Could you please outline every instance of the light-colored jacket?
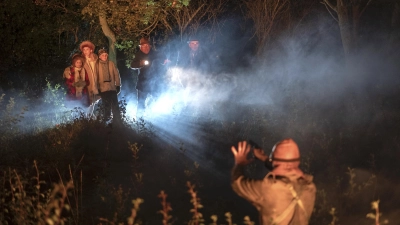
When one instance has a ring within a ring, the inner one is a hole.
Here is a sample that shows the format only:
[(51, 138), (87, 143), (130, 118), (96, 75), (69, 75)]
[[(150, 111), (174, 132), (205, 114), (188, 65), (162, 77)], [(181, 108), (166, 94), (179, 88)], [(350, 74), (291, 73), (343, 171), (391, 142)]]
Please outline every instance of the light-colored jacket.
[(233, 175), (232, 188), (237, 194), (250, 202), (256, 207), (260, 215), (260, 224), (265, 225), (307, 225), (313, 210), (315, 201), (316, 189), (315, 185), (312, 181), (313, 177), (310, 175), (303, 175), (305, 176), (290, 179), (286, 177), (276, 176), (272, 173), (268, 173), (263, 180), (258, 180), (247, 178), (242, 175), (238, 175), (238, 170), (243, 169), (236, 166), (233, 171)]
[(108, 72), (110, 76), (110, 80), (108, 82), (104, 82), (106, 81), (104, 75), (106, 71), (102, 72), (100, 63), (101, 65), (100, 59), (98, 59), (95, 66), (97, 71), (96, 75), (97, 77), (96, 78), (98, 82), (97, 84), (97, 88), (102, 92), (111, 91), (116, 91), (116, 86), (121, 86), (121, 81), (119, 72), (117, 68), (113, 62), (109, 60), (108, 59), (106, 63), (108, 66)]
[(93, 52), (90, 59), (85, 58), (85, 57), (82, 53), (82, 56), (85, 60), (84, 64), (84, 68), (86, 71), (87, 72), (90, 84), (89, 84), (88, 88), (90, 103), (91, 104), (95, 102), (101, 98), (98, 95), (97, 83), (95, 67), (95, 63), (98, 58), (99, 57), (95, 54)]

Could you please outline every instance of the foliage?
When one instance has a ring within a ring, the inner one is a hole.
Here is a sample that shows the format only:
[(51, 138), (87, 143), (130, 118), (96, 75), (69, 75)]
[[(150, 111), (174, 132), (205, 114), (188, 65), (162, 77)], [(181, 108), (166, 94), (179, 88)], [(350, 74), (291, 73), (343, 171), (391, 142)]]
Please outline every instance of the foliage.
[(47, 86), (47, 90), (45, 90), (45, 93), (44, 102), (49, 104), (54, 107), (64, 107), (65, 97), (64, 88), (59, 84), (55, 84), (53, 87), (52, 85), (48, 79), (47, 77), (46, 80)]
[(74, 217), (65, 216), (64, 212), (67, 212), (71, 210), (71, 206), (68, 197), (68, 193), (73, 187), (73, 182), (69, 182), (65, 185), (61, 182), (58, 184), (54, 184), (53, 189), (47, 189), (46, 183), (40, 176), (44, 172), (40, 172), (35, 160), (34, 164), (35, 174), (31, 179), (27, 179), (28, 174), (20, 175), (17, 170), (10, 168), (3, 173), (1, 178), (2, 191), (0, 194), (1, 199), (0, 204), (1, 211), (0, 216), (0, 221), (4, 224), (64, 224), (68, 221), (72, 221)]
[(176, 1), (172, 2), (168, 0), (156, 1), (138, 0), (111, 1), (107, 2), (100, 0), (75, 0), (82, 8), (82, 14), (92, 23), (96, 23), (101, 25), (104, 35), (109, 39), (110, 59), (115, 57), (114, 49), (116, 44), (118, 43), (118, 48), (124, 50), (125, 55), (126, 53), (130, 59), (132, 57), (131, 50), (126, 48), (132, 41), (136, 47), (141, 36), (149, 36), (157, 30), (162, 30), (160, 23), (165, 16), (164, 9), (169, 8), (177, 9), (183, 5), (188, 4), (189, 0), (183, 1)]
[(23, 107), (20, 112), (15, 113), (15, 103), (14, 98), (10, 97), (7, 104), (3, 108), (5, 94), (0, 95), (0, 107), (4, 110), (0, 111), (0, 127), (2, 127), (1, 132), (3, 133), (0, 133), (2, 136), (7, 136), (4, 134), (13, 135), (17, 135), (17, 129), (16, 125), (24, 118), (23, 115), (26, 110), (27, 112), (27, 107)]
[(379, 210), (379, 200), (375, 201), (374, 200), (371, 204), (371, 208), (376, 212), (373, 213), (369, 213), (365, 216), (368, 218), (375, 220), (375, 225), (386, 224), (390, 223), (389, 222), (388, 220), (384, 220), (381, 224), (380, 219), (380, 218), (382, 215), (382, 214)]
[[(34, 174), (32, 178), (28, 179), (30, 171), (28, 170), (22, 172), (10, 168), (4, 171), (1, 178), (0, 206), (0, 221), (4, 224), (57, 224), (80, 223), (80, 218), (83, 212), (81, 197), (82, 191), (77, 190), (82, 183), (82, 178), (75, 180), (70, 166), (70, 181), (65, 184), (61, 179), (58, 184), (53, 184), (51, 189), (43, 177), (44, 172), (40, 171), (35, 160), (33, 163)], [(115, 210), (112, 220), (100, 216), (98, 220), (106, 224), (126, 224), (119, 221), (124, 219), (123, 215), (126, 211), (127, 204), (130, 195), (119, 186), (117, 189), (113, 188), (110, 193), (111, 197), (104, 197), (110, 200), (105, 200), (109, 206), (111, 206), (110, 210)], [(187, 186), (192, 206), (190, 210), (192, 217), (188, 224), (198, 225), (205, 224), (205, 220), (199, 210), (203, 208), (194, 186), (188, 181)], [(172, 209), (170, 204), (166, 199), (168, 195), (162, 190), (158, 196), (161, 200), (162, 209), (158, 211), (162, 216), (161, 220), (163, 225), (173, 224), (170, 213)], [(133, 205), (130, 210), (130, 214), (127, 220), (127, 225), (142, 224), (141, 218), (137, 216), (140, 211), (140, 205), (144, 203), (144, 199), (136, 198), (131, 201)], [(374, 213), (368, 213), (366, 217), (375, 220), (376, 225), (390, 223), (387, 219), (381, 222), (379, 221), (382, 214), (379, 210), (379, 200), (370, 203)], [(335, 207), (330, 209), (329, 213), (332, 217), (331, 225), (337, 224), (338, 219)], [(226, 211), (225, 215), (227, 224), (234, 224), (232, 220), (232, 214)], [(256, 224), (248, 216), (244, 216), (243, 224), (250, 225)], [(210, 217), (214, 225), (219, 224), (217, 214)]]
[(162, 220), (162, 224), (165, 225), (170, 224), (169, 221), (170, 220), (172, 219), (172, 216), (168, 213), (173, 210), (172, 209), (169, 202), (166, 201), (166, 199), (168, 195), (162, 190), (158, 196), (161, 200), (162, 210), (159, 210), (158, 213), (162, 214), (163, 218)]
[(24, 114), (27, 110), (26, 106), (21, 109), (17, 109), (15, 104), (14, 98), (10, 97), (7, 104), (4, 106), (5, 94), (0, 95), (0, 109), (1, 107), (0, 114), (0, 143), (2, 151), (0, 151), (0, 157), (7, 154), (7, 152), (13, 150), (9, 144), (12, 139), (20, 134), (18, 123), (24, 118)]
[(1, 33), (6, 35), (0, 35), (0, 41), (2, 44), (2, 54), (8, 56), (1, 60), (0, 74), (6, 70), (18, 68), (19, 71), (23, 69), (31, 71), (46, 68), (50, 65), (63, 65), (66, 58), (60, 57), (61, 56), (69, 55), (69, 53), (75, 46), (76, 40), (80, 35), (81, 19), (73, 14), (76, 10), (75, 5), (68, 5), (68, 11), (54, 10), (54, 8), (46, 8), (38, 6), (35, 1), (27, 0), (16, 1), (8, 0), (0, 2), (0, 25)]

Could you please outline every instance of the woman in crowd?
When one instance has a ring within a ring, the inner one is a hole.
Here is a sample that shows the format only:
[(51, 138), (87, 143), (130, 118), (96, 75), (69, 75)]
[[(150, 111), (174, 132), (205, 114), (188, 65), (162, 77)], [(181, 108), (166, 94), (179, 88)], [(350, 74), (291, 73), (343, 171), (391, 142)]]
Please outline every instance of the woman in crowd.
[(83, 106), (88, 107), (90, 103), (89, 104), (88, 88), (87, 88), (90, 84), (86, 70), (83, 68), (84, 58), (79, 54), (75, 54), (72, 58), (72, 65), (64, 69), (64, 74), (63, 74), (67, 88), (66, 99), (70, 101), (73, 100), (78, 100)]

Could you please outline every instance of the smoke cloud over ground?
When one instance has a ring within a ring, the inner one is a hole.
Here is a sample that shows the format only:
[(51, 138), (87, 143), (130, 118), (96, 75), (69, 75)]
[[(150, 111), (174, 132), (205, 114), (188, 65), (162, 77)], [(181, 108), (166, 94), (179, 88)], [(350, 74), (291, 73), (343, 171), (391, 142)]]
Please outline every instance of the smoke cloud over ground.
[[(243, 117), (242, 110), (254, 107), (265, 112), (272, 111), (286, 114), (290, 101), (302, 102), (304, 107), (336, 110), (346, 100), (355, 98), (358, 102), (368, 104), (366, 98), (377, 95), (386, 96), (398, 87), (399, 81), (396, 75), (399, 70), (393, 57), (376, 51), (380, 43), (376, 43), (376, 46), (366, 46), (355, 56), (347, 61), (347, 66), (342, 52), (337, 30), (332, 30), (329, 25), (320, 24), (319, 27), (308, 28), (308, 36), (301, 31), (299, 36), (283, 37), (272, 46), (262, 59), (248, 59), (248, 66), (238, 67), (232, 73), (232, 68), (224, 68), (224, 62), (236, 61), (234, 57), (228, 53), (235, 48), (236, 41), (232, 40), (233, 44), (229, 47), (230, 39), (223, 40), (226, 47), (221, 53), (214, 53), (208, 43), (200, 43), (210, 50), (210, 58), (215, 54), (220, 55), (223, 60), (222, 64), (213, 65), (213, 70), (219, 73), (204, 74), (200, 71), (188, 71), (178, 67), (170, 66), (166, 74), (168, 88), (159, 93), (159, 99), (153, 98), (150, 104), (150, 109), (147, 115), (149, 120), (162, 114), (165, 119), (168, 115), (181, 114), (188, 116), (192, 113), (208, 113), (218, 120), (232, 120)], [(130, 111), (134, 115), (135, 102), (129, 102), (129, 105), (134, 107)], [(182, 81), (189, 84), (183, 88)], [(180, 120), (186, 120), (183, 115)], [(134, 93), (134, 89), (127, 92)]]
[[(279, 131), (279, 136), (291, 136), (299, 132), (312, 134), (321, 128), (309, 125), (322, 116), (332, 123), (349, 123), (361, 126), (369, 123), (378, 106), (369, 104), (372, 98), (379, 97), (384, 105), (393, 102), (393, 97), (399, 86), (399, 65), (396, 61), (399, 54), (395, 52), (388, 54), (386, 43), (376, 43), (362, 47), (358, 54), (346, 60), (342, 51), (337, 25), (329, 19), (320, 19), (319, 22), (304, 26), (295, 33), (284, 34), (270, 45), (262, 57), (250, 58), (247, 50), (254, 40), (249, 40), (249, 33), (242, 34), (234, 29), (225, 29), (221, 38), (214, 43), (201, 40), (201, 46), (207, 50), (212, 61), (211, 72), (206, 74), (201, 71), (188, 70), (175, 66), (174, 58), (177, 53), (178, 46), (183, 47), (186, 43), (180, 44), (176, 42), (167, 43), (165, 47), (159, 45), (157, 50), (166, 54), (172, 60), (165, 69), (165, 74), (160, 74), (165, 79), (165, 85), (148, 102), (148, 109), (144, 118), (165, 133), (171, 140), (176, 138), (185, 140), (201, 149), (201, 144), (196, 141), (198, 134), (197, 125), (211, 121), (226, 123), (246, 120), (253, 110), (260, 112), (269, 123), (288, 128)], [(30, 105), (25, 118), (34, 118), (34, 113), (44, 115), (57, 109), (66, 112), (68, 119), (73, 117), (69, 111), (73, 106), (62, 107), (64, 97), (56, 94), (55, 87), (45, 89), (45, 99), (52, 99), (51, 108), (47, 108), (49, 103)], [(120, 99), (123, 95), (127, 102), (127, 116), (136, 119), (136, 103), (135, 77), (130, 75), (123, 78)], [(365, 109), (354, 114), (354, 107)], [(59, 118), (53, 124), (61, 123), (66, 118)], [(264, 134), (259, 133), (255, 139), (260, 140)], [(268, 145), (277, 140), (270, 140)], [(206, 37), (206, 33), (198, 36)]]
[[(269, 149), (279, 138), (292, 137), (298, 140), (301, 146), (310, 146), (306, 142), (313, 138), (314, 134), (325, 133), (327, 138), (337, 135), (339, 128), (347, 126), (374, 129), (368, 125), (373, 121), (379, 121), (380, 112), (390, 113), (393, 108), (387, 106), (400, 84), (398, 74), (400, 70), (395, 56), (387, 53), (385, 43), (378, 43), (364, 46), (358, 54), (345, 59), (343, 54), (338, 31), (333, 23), (322, 21), (299, 30), (297, 34), (284, 34), (270, 46), (264, 56), (259, 58), (248, 58), (238, 54), (232, 55), (231, 51), (238, 52), (240, 37), (229, 36), (219, 42), (224, 43), (223, 51), (209, 43), (201, 42), (202, 46), (209, 50), (210, 56), (218, 58), (212, 69), (212, 74), (205, 74), (200, 71), (186, 70), (170, 63), (165, 75), (166, 84), (165, 88), (148, 101), (148, 108), (144, 119), (153, 124), (160, 138), (167, 143), (178, 148), (186, 148), (191, 158), (220, 177), (226, 176), (226, 171), (216, 169), (219, 163), (208, 159), (204, 154), (205, 149), (209, 147), (208, 130), (203, 128), (204, 124), (226, 124), (242, 122), (244, 131), (247, 126), (253, 126), (249, 132), (243, 131), (242, 138), (256, 140), (269, 154)], [(133, 88), (128, 90), (123, 88), (122, 94), (128, 99), (127, 114), (136, 119), (136, 92)], [(230, 166), (229, 149), (215, 149), (214, 157), (225, 161)], [(247, 60), (236, 67), (231, 63), (239, 61)], [(174, 55), (169, 51), (166, 55)], [(265, 136), (272, 139), (265, 140)], [(254, 125), (255, 116), (257, 120)]]

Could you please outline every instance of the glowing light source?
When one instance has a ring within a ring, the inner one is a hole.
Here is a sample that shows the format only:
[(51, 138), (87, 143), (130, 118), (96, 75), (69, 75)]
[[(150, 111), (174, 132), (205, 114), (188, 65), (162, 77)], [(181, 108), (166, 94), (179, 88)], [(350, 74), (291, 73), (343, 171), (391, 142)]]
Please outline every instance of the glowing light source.
[(176, 100), (168, 93), (159, 98), (148, 107), (150, 108), (149, 110), (151, 114), (158, 114), (156, 115), (163, 114), (171, 114), (173, 110), (175, 103), (176, 105)]

